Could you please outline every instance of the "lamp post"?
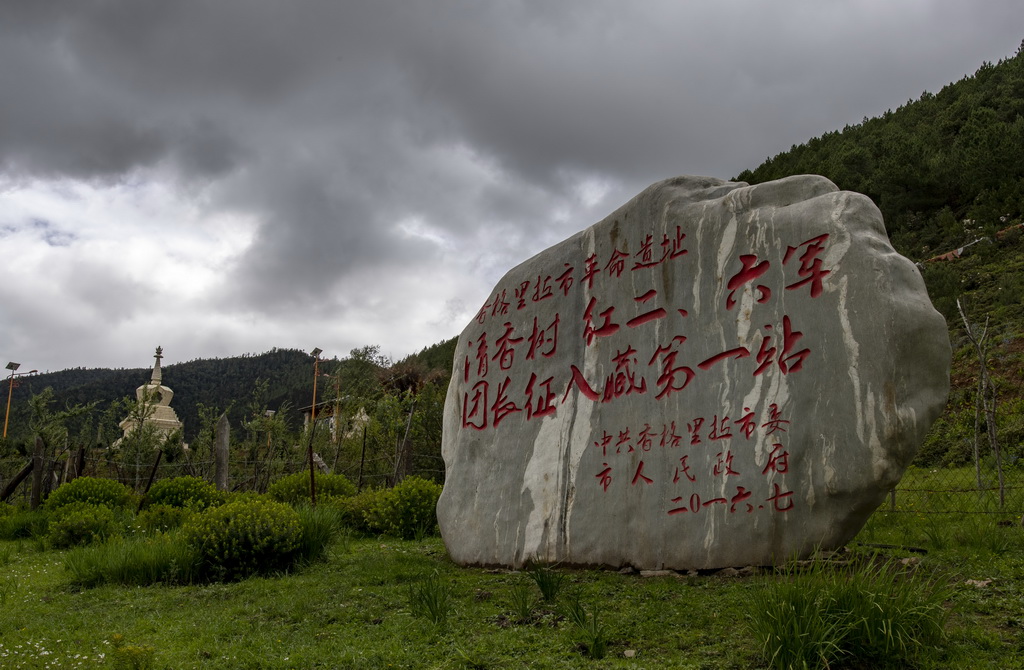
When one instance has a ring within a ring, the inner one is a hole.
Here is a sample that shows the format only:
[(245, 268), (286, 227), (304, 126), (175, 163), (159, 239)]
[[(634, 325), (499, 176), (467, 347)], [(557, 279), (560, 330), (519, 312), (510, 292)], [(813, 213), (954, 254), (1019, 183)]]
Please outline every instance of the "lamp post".
[(9, 392), (7, 401), (3, 434), (3, 438), (7, 438), (7, 433), (12, 394), (15, 383), (15, 377), (34, 374), (38, 371), (34, 369), (26, 373), (16, 373), (16, 370), (20, 367), (20, 363), (10, 362), (6, 365), (6, 369), (10, 370)]
[(272, 429), (271, 423), (277, 411), (268, 409), (263, 412), (266, 420), (267, 434), (267, 444), (268, 460), (270, 457), (270, 453), (272, 449), (271, 443)]
[(313, 438), (315, 434), (316, 422), (316, 397), (318, 370), (319, 356), (323, 351), (319, 348), (315, 348), (310, 352), (314, 359), (313, 392), (313, 397), (311, 409), (311, 418), (310, 435), (308, 445), (308, 459), (310, 471), (310, 490), (311, 506), (315, 507), (316, 503), (316, 496), (315, 473), (313, 454)]

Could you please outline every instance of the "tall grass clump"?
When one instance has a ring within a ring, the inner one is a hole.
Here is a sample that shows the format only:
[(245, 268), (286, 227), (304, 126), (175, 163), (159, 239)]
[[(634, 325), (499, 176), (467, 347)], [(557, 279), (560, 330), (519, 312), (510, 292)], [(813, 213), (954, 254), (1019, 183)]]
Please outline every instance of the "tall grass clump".
[(528, 573), (530, 577), (535, 583), (540, 591), (544, 601), (550, 603), (556, 600), (565, 580), (565, 575), (556, 571), (550, 567), (545, 565), (535, 565), (528, 568)]
[(573, 625), (581, 639), (582, 644), (590, 657), (598, 660), (604, 658), (607, 652), (608, 639), (606, 630), (599, 623), (596, 608), (592, 613), (588, 613), (577, 595), (569, 598), (564, 608), (566, 617)]
[(536, 604), (536, 597), (532, 588), (529, 583), (521, 582), (514, 585), (509, 592), (509, 603), (511, 611), (517, 621), (522, 623), (530, 621), (533, 618), (534, 608)]
[(453, 606), (452, 597), (452, 587), (442, 579), (438, 573), (434, 573), (419, 582), (410, 584), (408, 595), (410, 610), (413, 616), (426, 619), (438, 627), (444, 626)]
[(947, 612), (943, 604), (950, 592), (944, 584), (929, 579), (919, 572), (908, 573), (903, 566), (892, 561), (877, 563), (868, 561), (858, 567), (845, 569), (817, 562), (805, 570), (792, 567), (765, 581), (757, 588), (752, 600), (751, 630), (764, 658), (770, 666), (777, 669), (830, 667), (840, 662), (876, 667), (905, 667), (913, 664), (920, 655), (944, 641)]
[(1020, 542), (1015, 540), (1019, 536), (1018, 529), (1000, 527), (991, 521), (983, 519), (981, 520), (958, 524), (952, 533), (954, 541), (961, 547), (971, 547), (981, 551), (998, 555), (1002, 555), (1020, 546)]
[(23, 510), (0, 518), (0, 540), (14, 540), (32, 538), (42, 538), (47, 534), (49, 521), (48, 516), (41, 510)]
[(69, 551), (64, 558), (64, 567), (70, 573), (72, 584), (83, 587), (92, 587), (104, 584), (116, 584), (130, 586), (144, 586), (158, 583), (175, 584), (187, 584), (195, 580), (198, 564), (198, 556), (193, 548), (184, 543), (174, 533), (151, 538), (114, 538), (104, 543), (80, 547)]
[(299, 561), (307, 563), (321, 559), (335, 540), (344, 535), (342, 512), (338, 507), (321, 505), (316, 507), (301, 507), (297, 509), (301, 533), (301, 537), (297, 555)]

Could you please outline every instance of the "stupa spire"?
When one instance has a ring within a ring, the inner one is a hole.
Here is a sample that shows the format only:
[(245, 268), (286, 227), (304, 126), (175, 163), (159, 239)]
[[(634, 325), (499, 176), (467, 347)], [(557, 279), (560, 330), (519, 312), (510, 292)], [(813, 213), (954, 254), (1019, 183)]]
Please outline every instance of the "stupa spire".
[(155, 353), (155, 363), (152, 371), (151, 384), (158, 386), (160, 386), (162, 382), (161, 360), (163, 356), (162, 353), (162, 346), (157, 346)]

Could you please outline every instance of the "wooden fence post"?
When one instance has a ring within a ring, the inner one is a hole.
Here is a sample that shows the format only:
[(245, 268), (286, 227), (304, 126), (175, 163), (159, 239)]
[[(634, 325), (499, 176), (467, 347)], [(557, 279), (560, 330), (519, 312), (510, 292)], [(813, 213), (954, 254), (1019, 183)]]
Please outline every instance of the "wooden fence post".
[(215, 431), (214, 448), (215, 454), (215, 473), (214, 478), (217, 489), (223, 491), (229, 491), (229, 440), (230, 426), (225, 412), (223, 413), (216, 424)]
[(45, 442), (41, 436), (36, 436), (35, 441), (35, 447), (33, 455), (32, 483), (30, 501), (30, 509), (35, 510), (40, 506), (42, 494), (43, 480), (45, 474), (44, 469)]

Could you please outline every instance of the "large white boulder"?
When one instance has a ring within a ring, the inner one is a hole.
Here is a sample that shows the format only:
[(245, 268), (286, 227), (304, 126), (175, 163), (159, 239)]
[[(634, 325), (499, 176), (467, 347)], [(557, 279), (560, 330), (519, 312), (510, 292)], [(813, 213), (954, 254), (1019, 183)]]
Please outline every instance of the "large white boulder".
[(529, 561), (620, 567), (694, 569), (773, 563), (848, 542), (899, 479), (947, 399), (950, 351), (945, 320), (933, 309), (916, 267), (890, 247), (879, 210), (863, 195), (841, 191), (823, 177), (800, 176), (754, 186), (701, 177), (681, 177), (654, 184), (604, 220), (509, 270), (461, 335), (445, 409), (443, 451), (448, 477), (437, 509), (441, 530), (451, 557), (460, 564), (520, 566)]

